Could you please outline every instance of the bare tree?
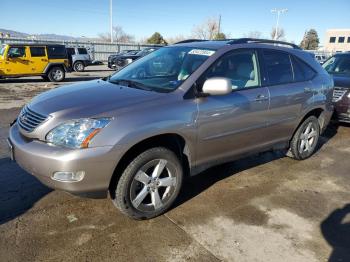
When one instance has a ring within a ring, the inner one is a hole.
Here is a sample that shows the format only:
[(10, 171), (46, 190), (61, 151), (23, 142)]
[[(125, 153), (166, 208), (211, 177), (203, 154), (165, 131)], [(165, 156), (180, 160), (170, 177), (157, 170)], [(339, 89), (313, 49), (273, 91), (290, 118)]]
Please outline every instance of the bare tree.
[[(121, 26), (114, 26), (113, 29), (113, 41), (116, 42), (124, 43), (133, 42), (135, 38), (131, 35), (126, 33), (122, 28)], [(104, 41), (110, 41), (110, 34), (108, 33), (102, 33), (98, 35), (100, 39), (101, 39)]]
[(192, 31), (192, 35), (194, 38), (203, 39), (208, 39), (210, 40), (215, 38), (215, 37), (219, 32), (218, 33), (219, 28), (219, 24), (216, 18), (207, 18), (203, 23), (194, 27)]
[(276, 28), (273, 28), (271, 31), (271, 39), (278, 40), (283, 40), (285, 36), (285, 33), (283, 28), (278, 28), (277, 32), (277, 36), (276, 33)]
[(244, 33), (244, 37), (250, 38), (254, 38), (258, 39), (262, 38), (262, 33), (260, 31), (254, 30), (256, 31), (251, 31), (245, 34)]

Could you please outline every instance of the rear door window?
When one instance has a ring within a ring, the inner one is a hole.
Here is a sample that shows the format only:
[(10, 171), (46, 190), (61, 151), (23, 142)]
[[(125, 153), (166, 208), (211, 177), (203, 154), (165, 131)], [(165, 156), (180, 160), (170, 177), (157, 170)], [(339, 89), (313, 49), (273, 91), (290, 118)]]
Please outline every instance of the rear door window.
[(67, 48), (67, 51), (68, 55), (75, 55), (75, 49), (73, 48)]
[(51, 59), (63, 59), (67, 57), (67, 55), (66, 48), (63, 46), (49, 46), (47, 47), (48, 53), (48, 57)]
[(31, 58), (32, 57), (44, 57), (46, 55), (45, 52), (45, 47), (30, 47)]
[(292, 67), (289, 54), (287, 53), (282, 52), (273, 50), (264, 50), (263, 53), (266, 70), (268, 77), (270, 86), (271, 85), (276, 85), (293, 82), (293, 74)]

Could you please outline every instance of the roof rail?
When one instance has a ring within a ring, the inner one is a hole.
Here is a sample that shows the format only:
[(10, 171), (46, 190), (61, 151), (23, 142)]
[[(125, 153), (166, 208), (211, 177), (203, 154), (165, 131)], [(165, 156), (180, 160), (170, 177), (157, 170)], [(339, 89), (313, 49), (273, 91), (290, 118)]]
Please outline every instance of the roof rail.
[(301, 49), (300, 47), (294, 44), (282, 41), (265, 39), (247, 38), (241, 38), (233, 40), (232, 40), (227, 44), (236, 44), (253, 43), (260, 43), (277, 44), (289, 46), (295, 49)]
[(200, 42), (207, 41), (209, 40), (199, 39), (188, 39), (184, 40), (174, 43), (175, 44), (187, 43), (192, 42)]

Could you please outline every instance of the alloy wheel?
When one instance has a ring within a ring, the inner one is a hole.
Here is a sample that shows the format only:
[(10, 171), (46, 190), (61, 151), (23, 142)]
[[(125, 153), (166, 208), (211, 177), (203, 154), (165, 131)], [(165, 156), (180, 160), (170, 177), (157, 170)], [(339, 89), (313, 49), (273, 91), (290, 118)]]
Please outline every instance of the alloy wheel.
[(145, 212), (155, 211), (160, 209), (165, 206), (171, 198), (175, 191), (177, 184), (177, 179), (176, 175), (175, 168), (172, 163), (164, 159), (156, 159), (149, 162), (142, 166), (135, 176), (131, 184), (130, 191), (130, 196), (131, 202), (134, 208), (140, 211)]
[(302, 153), (306, 152), (311, 153), (313, 150), (315, 146), (317, 139), (318, 134), (317, 132), (317, 128), (315, 127), (313, 122), (310, 122), (303, 131), (300, 136), (300, 141), (299, 152)]

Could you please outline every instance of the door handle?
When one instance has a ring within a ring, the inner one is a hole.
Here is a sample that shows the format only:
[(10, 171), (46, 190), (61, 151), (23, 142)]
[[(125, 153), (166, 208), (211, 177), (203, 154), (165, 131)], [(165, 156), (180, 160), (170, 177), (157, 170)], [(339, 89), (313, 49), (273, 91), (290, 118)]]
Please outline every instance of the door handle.
[(256, 96), (255, 101), (263, 101), (268, 100), (268, 96), (262, 95), (264, 94), (260, 94)]

